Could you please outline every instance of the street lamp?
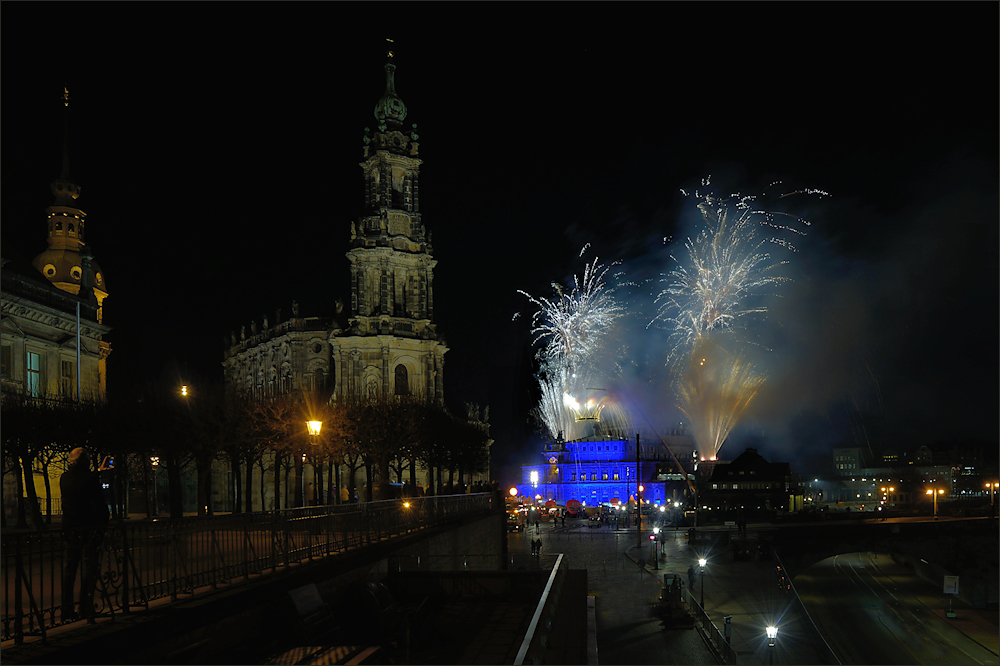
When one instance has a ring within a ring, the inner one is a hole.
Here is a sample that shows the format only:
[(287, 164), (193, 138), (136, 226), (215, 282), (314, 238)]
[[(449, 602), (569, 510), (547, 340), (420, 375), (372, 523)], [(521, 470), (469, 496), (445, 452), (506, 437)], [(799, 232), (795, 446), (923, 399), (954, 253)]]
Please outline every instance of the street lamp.
[(704, 611), (704, 589), (705, 573), (707, 562), (707, 558), (700, 558), (698, 562), (700, 567), (701, 579), (701, 606)]
[[(311, 445), (315, 448), (318, 444), (318, 439), (321, 431), (322, 421), (316, 420), (307, 420), (306, 423)], [(303, 502), (303, 506), (305, 506), (305, 489), (304, 474), (303, 472), (302, 486)], [(314, 482), (316, 481), (315, 476), (316, 469), (314, 464)], [(303, 453), (303, 461), (304, 463), (307, 455)], [(314, 486), (314, 492), (318, 492), (319, 488)]]
[(774, 649), (776, 641), (777, 629), (775, 626), (767, 626), (765, 630), (767, 636), (770, 656), (769, 663), (773, 665), (774, 661)]
[(927, 489), (926, 494), (931, 495), (933, 499), (933, 511), (934, 519), (937, 520), (937, 496), (945, 493), (943, 489), (932, 489)]
[(658, 545), (658, 535), (660, 528), (654, 525), (653, 529), (653, 533), (651, 536), (652, 544), (653, 548), (651, 553), (653, 557), (654, 561), (654, 569), (658, 570), (658, 562), (659, 558), (657, 553)]
[(994, 504), (994, 496), (997, 491), (998, 487), (1000, 487), (1000, 483), (994, 482), (989, 482), (985, 484), (985, 488), (989, 491), (990, 497), (990, 503), (992, 507)]
[(160, 466), (160, 461), (159, 456), (150, 456), (150, 463), (152, 467), (153, 473), (153, 516), (159, 516), (157, 500), (157, 473)]

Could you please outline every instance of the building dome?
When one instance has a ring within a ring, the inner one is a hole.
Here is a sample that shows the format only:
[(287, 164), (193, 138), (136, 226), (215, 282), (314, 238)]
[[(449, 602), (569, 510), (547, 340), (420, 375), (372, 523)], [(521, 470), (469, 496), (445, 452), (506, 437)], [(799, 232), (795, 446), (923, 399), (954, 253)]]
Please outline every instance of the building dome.
[[(32, 264), (44, 277), (64, 290), (71, 290), (78, 294), (83, 275), (83, 269), (81, 255), (78, 251), (51, 248), (44, 251), (35, 257)], [(106, 296), (108, 291), (103, 270), (96, 260), (91, 260), (91, 267), (93, 274), (93, 287)]]

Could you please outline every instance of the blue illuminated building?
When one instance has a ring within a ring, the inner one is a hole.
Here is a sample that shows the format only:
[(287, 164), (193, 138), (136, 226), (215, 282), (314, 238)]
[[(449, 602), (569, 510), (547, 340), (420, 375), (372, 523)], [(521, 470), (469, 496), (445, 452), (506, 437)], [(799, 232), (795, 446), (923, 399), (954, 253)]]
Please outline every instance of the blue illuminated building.
[(520, 494), (527, 496), (540, 495), (542, 501), (554, 500), (560, 507), (573, 498), (589, 507), (627, 502), (636, 495), (637, 477), (644, 488), (640, 498), (655, 506), (675, 497), (677, 490), (662, 472), (668, 464), (668, 452), (662, 444), (641, 445), (642, 458), (637, 476), (636, 442), (623, 439), (597, 436), (573, 441), (548, 444), (541, 453), (542, 463), (522, 466)]

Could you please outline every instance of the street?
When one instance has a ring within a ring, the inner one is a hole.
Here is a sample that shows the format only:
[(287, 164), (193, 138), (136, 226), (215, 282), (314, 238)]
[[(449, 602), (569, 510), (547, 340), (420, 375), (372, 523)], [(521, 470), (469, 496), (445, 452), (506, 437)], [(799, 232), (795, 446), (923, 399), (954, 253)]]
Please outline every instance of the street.
[[(894, 562), (886, 554), (852, 553), (833, 557), (818, 563), (796, 578), (795, 584), (811, 615), (843, 663), (848, 664), (876, 663), (885, 664), (998, 664), (996, 634), (992, 633), (992, 644), (980, 644), (957, 628), (962, 622), (944, 617), (947, 602), (941, 588), (936, 588)], [(969, 614), (962, 603), (958, 615)]]

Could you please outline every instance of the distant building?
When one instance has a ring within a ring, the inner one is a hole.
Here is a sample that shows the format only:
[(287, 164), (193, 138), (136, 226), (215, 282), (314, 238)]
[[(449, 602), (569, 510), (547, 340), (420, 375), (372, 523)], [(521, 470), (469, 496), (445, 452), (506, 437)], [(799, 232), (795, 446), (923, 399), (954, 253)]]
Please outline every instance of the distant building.
[(850, 476), (858, 474), (862, 468), (867, 467), (871, 465), (871, 456), (860, 448), (856, 447), (849, 448), (837, 448), (833, 449), (834, 468), (839, 476)]
[[(68, 121), (61, 173), (50, 185), (55, 201), (46, 209), (47, 247), (30, 262), (5, 244), (0, 259), (0, 388), (5, 398), (92, 403), (106, 401), (107, 360), (112, 347), (104, 338), (112, 329), (103, 323), (103, 303), (108, 294), (105, 276), (84, 242), (86, 215), (75, 203), (82, 190), (69, 174)], [(5, 511), (11, 511), (17, 502), (16, 479), (9, 473), (3, 476)], [(62, 470), (50, 465), (48, 472), (54, 513), (61, 511), (58, 477)], [(36, 460), (32, 481), (39, 499), (45, 496), (45, 467)], [(68, 93), (64, 98), (68, 115)]]
[(419, 396), (438, 405), (444, 404), (444, 357), (448, 349), (433, 320), (434, 305), (432, 244), (419, 208), (419, 156), (416, 130), (403, 128), (407, 110), (394, 88), (394, 63), (386, 63), (386, 91), (375, 107), (376, 129), (365, 135), (362, 168), (364, 178), (363, 209), (358, 223), (351, 223), (350, 276), (351, 301), (348, 309), (338, 301), (333, 317), (302, 316), (293, 303), (291, 317), (283, 320), (279, 310), (271, 320), (266, 314), (259, 330), (256, 321), (230, 336), (223, 359), (226, 387), (255, 398), (325, 388), (338, 397), (381, 398), (406, 395)]
[(61, 173), (49, 186), (56, 200), (47, 209), (47, 249), (36, 256), (29, 266), (21, 257), (3, 255), (2, 262), (2, 286), (0, 292), (0, 380), (5, 391), (15, 391), (37, 398), (101, 401), (106, 400), (106, 362), (112, 348), (104, 338), (111, 329), (103, 324), (103, 303), (108, 294), (105, 276), (84, 241), (86, 213), (75, 204), (81, 189), (69, 174), (68, 137), (68, 96), (64, 95), (67, 121)]
[(602, 506), (623, 505), (636, 497), (638, 483), (643, 486), (640, 498), (653, 506), (684, 498), (687, 472), (676, 469), (673, 457), (690, 460), (693, 443), (688, 436), (674, 435), (664, 439), (669, 442), (670, 450), (658, 439), (640, 439), (640, 462), (636, 464), (636, 442), (620, 438), (595, 436), (567, 442), (557, 442), (546, 445), (540, 453), (541, 462), (522, 466), (521, 480), (518, 489), (525, 496), (541, 496), (542, 501), (552, 500), (563, 507), (567, 501), (574, 499), (587, 506)]
[(767, 461), (753, 448), (748, 448), (731, 462), (715, 465), (707, 486), (698, 500), (699, 506), (708, 506), (710, 511), (720, 511), (724, 513), (740, 510), (750, 514), (761, 512), (793, 513), (801, 510), (803, 505), (803, 490), (798, 482), (793, 479), (789, 463)]
[[(336, 302), (331, 316), (315, 316), (300, 312), (298, 304), (292, 303), (290, 317), (277, 311), (229, 336), (222, 361), (226, 388), (254, 399), (321, 390), (331, 393), (334, 399), (380, 400), (395, 396), (406, 396), (444, 407), (444, 358), (448, 349), (434, 322), (434, 268), (431, 235), (425, 227), (419, 205), (420, 156), (416, 126), (403, 127), (408, 109), (395, 92), (394, 69), (391, 60), (385, 64), (386, 87), (374, 110), (375, 130), (365, 129), (362, 167), (363, 183), (361, 215), (343, 233), (350, 233), (350, 303)], [(419, 484), (428, 485), (428, 470), (419, 464), (415, 474)]]

